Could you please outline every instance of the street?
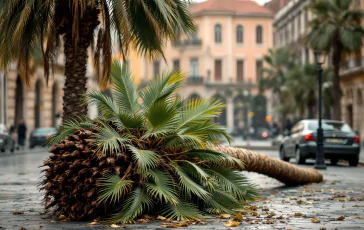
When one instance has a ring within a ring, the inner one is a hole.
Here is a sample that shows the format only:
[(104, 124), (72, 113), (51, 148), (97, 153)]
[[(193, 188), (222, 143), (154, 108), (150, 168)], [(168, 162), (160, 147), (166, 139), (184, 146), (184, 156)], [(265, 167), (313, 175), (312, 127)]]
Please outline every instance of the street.
[[(262, 175), (244, 172), (252, 182), (260, 188), (261, 198), (250, 205), (255, 210), (251, 217), (248, 212), (240, 226), (249, 229), (266, 228), (319, 229), (320, 227), (346, 229), (361, 229), (364, 225), (364, 173), (364, 166), (350, 167), (340, 162), (338, 166), (329, 166), (324, 173), (326, 182), (318, 184), (300, 187), (285, 187), (277, 181)], [(49, 154), (42, 147), (31, 151), (10, 153), (0, 155), (0, 229), (19, 229), (23, 227), (27, 229), (79, 229), (104, 228), (104, 225), (87, 225), (89, 222), (69, 222), (55, 221), (46, 215), (41, 214), (44, 210), (41, 203), (42, 196), (37, 189), (37, 183), (41, 171), (38, 167)], [(188, 227), (194, 229), (226, 229), (222, 223), (228, 221), (214, 217), (208, 217), (205, 225), (195, 225)], [(147, 224), (126, 225), (129, 229), (160, 229), (161, 221)], [(278, 152), (274, 150), (257, 151), (278, 159)], [(262, 218), (268, 211), (276, 216), (270, 219)], [(312, 223), (311, 218), (321, 219), (321, 223)], [(310, 161), (304, 167), (313, 167), (314, 161)], [(344, 216), (346, 220), (338, 221), (333, 219)], [(302, 217), (295, 216), (295, 213), (302, 213)], [(18, 216), (16, 212), (20, 212)]]

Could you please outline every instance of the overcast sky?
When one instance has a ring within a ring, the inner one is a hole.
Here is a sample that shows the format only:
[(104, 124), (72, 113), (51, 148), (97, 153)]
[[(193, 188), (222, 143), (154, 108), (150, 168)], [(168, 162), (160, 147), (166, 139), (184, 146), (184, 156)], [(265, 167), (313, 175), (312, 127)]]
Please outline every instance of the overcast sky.
[[(253, 0), (255, 1), (262, 5), (270, 0)], [(194, 0), (192, 1), (199, 2), (204, 1), (206, 0)]]

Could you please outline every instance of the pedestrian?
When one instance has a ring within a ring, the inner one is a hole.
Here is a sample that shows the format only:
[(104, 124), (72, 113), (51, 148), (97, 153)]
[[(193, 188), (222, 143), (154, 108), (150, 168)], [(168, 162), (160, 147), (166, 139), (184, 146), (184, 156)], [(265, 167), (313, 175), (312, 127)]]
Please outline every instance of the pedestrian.
[(24, 120), (21, 120), (18, 125), (17, 132), (18, 130), (18, 144), (20, 147), (20, 148), (24, 150), (24, 147), (26, 138), (27, 128)]

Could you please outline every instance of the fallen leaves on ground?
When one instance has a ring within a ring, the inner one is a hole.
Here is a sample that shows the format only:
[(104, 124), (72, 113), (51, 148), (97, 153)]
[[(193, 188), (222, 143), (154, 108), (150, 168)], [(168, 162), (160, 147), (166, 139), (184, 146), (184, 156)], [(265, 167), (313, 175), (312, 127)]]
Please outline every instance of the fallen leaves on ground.
[(56, 220), (52, 220), (49, 222), (53, 223), (57, 223), (57, 221)]
[(353, 216), (354, 219), (361, 219), (361, 217), (359, 216)]
[(235, 215), (234, 220), (242, 221), (243, 217), (241, 212), (239, 212), (239, 213)]
[(230, 214), (220, 214), (219, 218), (221, 218), (226, 219), (231, 218), (232, 215)]
[(299, 212), (298, 212), (294, 214), (294, 216), (299, 217), (303, 216), (303, 214)]
[(255, 201), (259, 201), (261, 199), (257, 197), (256, 197), (252, 199)]
[(325, 227), (321, 227), (320, 230), (326, 230), (326, 228)]
[(162, 220), (162, 221), (167, 219), (167, 218), (159, 215), (156, 219), (158, 220)]
[(277, 219), (283, 219), (283, 218), (282, 214), (281, 216), (277, 217)]
[(252, 215), (258, 217), (261, 215), (257, 212), (252, 212)]
[(240, 222), (233, 221), (231, 220), (227, 220), (229, 221), (225, 222), (224, 226), (229, 227), (236, 227), (240, 225)]
[(99, 223), (95, 221), (94, 221), (88, 224), (91, 225), (95, 225)]
[(66, 216), (65, 215), (61, 215), (57, 218), (60, 220), (65, 220), (66, 218)]
[(313, 223), (320, 223), (321, 221), (315, 218), (312, 218), (311, 221)]
[(336, 218), (336, 220), (341, 221), (345, 219), (345, 217), (343, 216), (339, 216), (341, 217)]
[(20, 215), (25, 213), (22, 211), (15, 211), (14, 210), (13, 215)]
[(190, 226), (186, 223), (177, 223), (176, 225), (179, 227), (187, 227)]
[(28, 230), (26, 228), (22, 227), (21, 226), (20, 230)]
[(125, 225), (121, 226), (114, 224), (113, 224), (109, 227), (114, 228), (126, 228), (126, 226)]

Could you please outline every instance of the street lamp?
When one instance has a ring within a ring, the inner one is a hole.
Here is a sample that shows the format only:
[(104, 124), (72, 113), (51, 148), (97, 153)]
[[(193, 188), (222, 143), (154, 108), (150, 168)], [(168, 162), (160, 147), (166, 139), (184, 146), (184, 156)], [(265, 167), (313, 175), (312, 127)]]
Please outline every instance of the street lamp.
[(315, 60), (317, 64), (318, 68), (318, 84), (319, 88), (318, 103), (319, 117), (318, 121), (317, 138), (317, 149), (316, 158), (315, 169), (326, 169), (325, 159), (324, 154), (323, 132), (322, 125), (322, 73), (323, 69), (322, 68), (322, 64), (325, 62), (326, 56), (325, 54), (320, 52), (316, 50), (314, 53), (315, 55)]

